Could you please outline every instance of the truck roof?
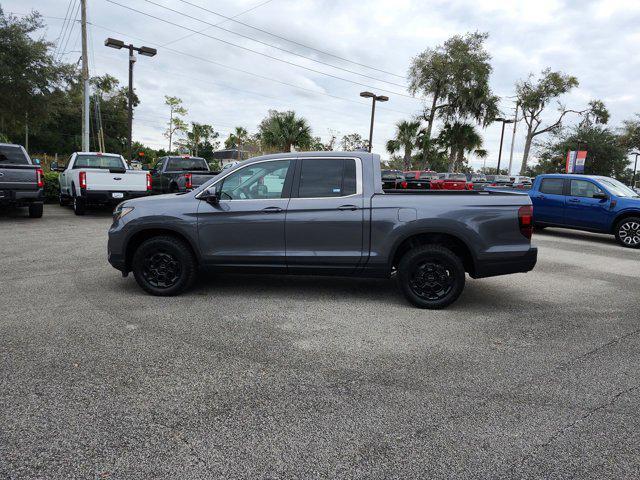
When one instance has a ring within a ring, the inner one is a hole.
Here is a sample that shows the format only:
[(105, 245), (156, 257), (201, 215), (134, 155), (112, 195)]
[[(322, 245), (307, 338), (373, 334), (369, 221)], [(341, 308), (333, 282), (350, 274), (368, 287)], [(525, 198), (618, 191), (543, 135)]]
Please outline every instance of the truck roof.
[(601, 179), (612, 178), (611, 177), (595, 175), (573, 174), (563, 173), (565, 174), (557, 173), (552, 174), (539, 174), (536, 178), (550, 177), (565, 178), (585, 178), (595, 180)]
[(300, 152), (280, 153), (264, 155), (257, 157), (253, 157), (240, 163), (246, 162), (249, 160), (254, 161), (257, 159), (288, 158), (302, 158), (306, 157), (321, 158), (334, 158), (338, 157), (359, 158), (371, 158), (371, 156), (379, 157), (379, 155), (361, 151), (310, 151), (306, 152)]

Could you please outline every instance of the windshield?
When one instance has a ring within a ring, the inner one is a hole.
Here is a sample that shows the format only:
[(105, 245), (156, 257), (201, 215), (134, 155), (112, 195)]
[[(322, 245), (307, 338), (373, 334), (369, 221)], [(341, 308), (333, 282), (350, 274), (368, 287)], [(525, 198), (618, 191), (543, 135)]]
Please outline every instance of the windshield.
[(382, 174), (382, 179), (385, 180), (395, 180), (403, 177), (402, 173), (398, 171), (394, 171), (384, 170), (380, 173)]
[(604, 177), (603, 179), (602, 177), (597, 179), (601, 183), (613, 194), (617, 196), (624, 197), (638, 197), (640, 196), (629, 187), (618, 181), (612, 178)]
[(168, 162), (167, 171), (209, 171), (208, 166), (206, 162), (203, 158), (195, 157), (171, 157)]
[(0, 164), (28, 165), (30, 164), (28, 158), (20, 147), (16, 145), (4, 145), (0, 147)]
[(124, 161), (121, 156), (92, 155), (77, 155), (73, 168), (73, 169), (88, 168), (111, 169), (126, 169)]

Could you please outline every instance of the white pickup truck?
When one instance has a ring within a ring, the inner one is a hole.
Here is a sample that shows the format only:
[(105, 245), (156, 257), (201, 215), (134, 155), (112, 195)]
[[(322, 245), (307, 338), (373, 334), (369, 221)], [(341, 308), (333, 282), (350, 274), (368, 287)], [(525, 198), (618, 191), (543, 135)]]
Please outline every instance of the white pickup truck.
[(105, 153), (83, 152), (76, 152), (71, 155), (66, 167), (60, 167), (54, 162), (51, 166), (52, 170), (60, 172), (59, 179), (59, 196), (61, 205), (72, 204), (76, 215), (83, 215), (88, 205), (114, 205), (124, 200), (149, 195), (151, 191), (151, 177), (148, 172), (134, 170), (129, 167), (121, 155)]

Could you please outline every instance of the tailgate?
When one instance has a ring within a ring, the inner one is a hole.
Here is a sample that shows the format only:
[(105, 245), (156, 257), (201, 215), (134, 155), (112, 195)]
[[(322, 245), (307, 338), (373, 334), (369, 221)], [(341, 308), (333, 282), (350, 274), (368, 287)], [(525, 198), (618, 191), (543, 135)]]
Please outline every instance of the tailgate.
[(2, 165), (0, 168), (0, 190), (38, 190), (37, 179), (37, 174), (36, 172), (39, 167), (34, 165)]
[(214, 173), (203, 174), (202, 172), (198, 173), (193, 172), (195, 173), (192, 173), (192, 184), (194, 188), (200, 186), (208, 181), (215, 176), (217, 175)]
[(142, 171), (127, 170), (125, 173), (112, 173), (107, 170), (101, 169), (82, 169), (86, 172), (87, 186), (87, 191), (94, 191), (139, 192), (147, 190), (146, 177), (146, 172)]

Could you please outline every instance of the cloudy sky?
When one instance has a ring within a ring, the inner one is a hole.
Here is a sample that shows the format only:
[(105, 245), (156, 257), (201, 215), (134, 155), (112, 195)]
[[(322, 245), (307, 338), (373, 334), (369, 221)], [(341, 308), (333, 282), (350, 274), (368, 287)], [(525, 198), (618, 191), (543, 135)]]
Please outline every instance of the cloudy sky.
[[(452, 35), (479, 30), (491, 34), (486, 47), (493, 57), (492, 89), (503, 98), (501, 105), (504, 115), (513, 115), (514, 82), (547, 67), (576, 75), (581, 86), (561, 100), (571, 108), (583, 108), (591, 98), (603, 99), (612, 113), (611, 126), (617, 128), (621, 122), (640, 111), (638, 79), (640, 72), (640, 0), (589, 1), (418, 0), (239, 0), (235, 1), (175, 0), (89, 0), (91, 75), (108, 73), (127, 83), (127, 62), (125, 52), (103, 47), (104, 39), (109, 36), (159, 49), (156, 58), (140, 57), (135, 68), (135, 87), (142, 103), (135, 113), (134, 138), (155, 147), (167, 147), (162, 133), (168, 117), (163, 95), (180, 96), (189, 112), (187, 120), (212, 124), (224, 139), (235, 125), (243, 125), (252, 133), (269, 109), (294, 110), (308, 120), (315, 135), (327, 140), (333, 132), (339, 136), (353, 132), (368, 136), (370, 104), (357, 94), (364, 89), (390, 96), (390, 101), (377, 109), (373, 149), (384, 156), (384, 142), (393, 136), (395, 123), (421, 112), (422, 100), (410, 97), (403, 86), (410, 59), (426, 48), (437, 46)], [(2, 0), (4, 11), (22, 14), (35, 9), (46, 17), (46, 37), (54, 42), (59, 36), (68, 10), (73, 11), (79, 0)], [(499, 124), (482, 131), (489, 154), (486, 166), (496, 166), (500, 134)], [(80, 46), (78, 25), (59, 50), (67, 61), (78, 60)], [(524, 140), (522, 126), (516, 135), (514, 165), (521, 161)], [(503, 159), (508, 159), (511, 135), (506, 135)], [(482, 166), (482, 160), (472, 159), (473, 167)], [(553, 107), (548, 113), (548, 121), (554, 118)]]

